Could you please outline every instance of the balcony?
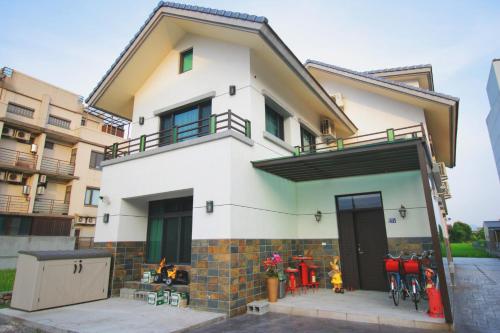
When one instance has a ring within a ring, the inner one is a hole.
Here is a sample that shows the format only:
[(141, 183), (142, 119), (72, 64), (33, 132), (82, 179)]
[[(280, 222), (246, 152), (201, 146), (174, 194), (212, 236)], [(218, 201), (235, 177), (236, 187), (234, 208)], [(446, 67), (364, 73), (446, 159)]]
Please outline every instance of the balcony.
[(36, 198), (34, 204), (33, 213), (37, 214), (56, 215), (68, 215), (69, 203), (64, 202), (64, 200), (47, 199), (41, 198)]
[(22, 152), (5, 148), (0, 148), (0, 163), (3, 167), (12, 168), (17, 168), (25, 170), (35, 170), (37, 161), (37, 155), (29, 153)]
[(297, 182), (348, 177), (415, 170), (421, 169), (420, 161), (426, 157), (429, 164), (432, 160), (432, 149), (426, 135), (423, 124), (416, 125), (346, 138), (337, 138), (328, 142), (305, 146), (296, 146), (294, 156), (275, 158), (266, 160), (252, 161), (254, 167), (283, 178)]
[(30, 201), (29, 197), (21, 196), (16, 196), (0, 194), (0, 212), (11, 213), (28, 213), (29, 207), (29, 201)]
[(47, 157), (43, 157), (42, 160), (41, 166), (40, 168), (41, 172), (48, 173), (53, 175), (70, 176), (74, 176), (75, 165), (67, 161)]
[(104, 160), (109, 160), (125, 156), (131, 155), (165, 146), (187, 141), (193, 139), (211, 135), (221, 132), (230, 131), (236, 132), (241, 134), (248, 138), (251, 136), (251, 124), (249, 120), (243, 119), (230, 111), (219, 114), (214, 114), (207, 118), (173, 127), (162, 131), (151, 134), (143, 135), (141, 137), (114, 144), (105, 148), (105, 153)]

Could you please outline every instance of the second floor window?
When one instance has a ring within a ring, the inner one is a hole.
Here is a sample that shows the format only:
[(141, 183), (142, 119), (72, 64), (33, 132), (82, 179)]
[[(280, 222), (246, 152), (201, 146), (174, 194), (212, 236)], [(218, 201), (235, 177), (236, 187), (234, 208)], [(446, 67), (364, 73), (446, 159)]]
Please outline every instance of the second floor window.
[(314, 152), (315, 150), (316, 138), (314, 134), (308, 130), (301, 126), (301, 144), (304, 152)]
[(25, 117), (29, 118), (33, 118), (34, 113), (34, 109), (15, 104), (11, 103), (8, 103), (7, 110), (7, 112)]
[(104, 154), (100, 152), (92, 151), (91, 152), (89, 167), (93, 169), (101, 170), (101, 163), (104, 159)]
[[(163, 133), (160, 141), (160, 145), (170, 144), (168, 143), (183, 141), (200, 136), (205, 135), (209, 132), (209, 118), (211, 114), (211, 100), (199, 102), (190, 106), (184, 107), (161, 117), (161, 125), (160, 129)], [(174, 139), (175, 134), (173, 130), (176, 126), (177, 135)]]
[(100, 189), (96, 188), (91, 188), (87, 187), (85, 195), (84, 204), (88, 206), (98, 206), (99, 199), (100, 193)]
[(284, 118), (270, 106), (266, 104), (265, 109), (265, 119), (266, 131), (284, 141)]

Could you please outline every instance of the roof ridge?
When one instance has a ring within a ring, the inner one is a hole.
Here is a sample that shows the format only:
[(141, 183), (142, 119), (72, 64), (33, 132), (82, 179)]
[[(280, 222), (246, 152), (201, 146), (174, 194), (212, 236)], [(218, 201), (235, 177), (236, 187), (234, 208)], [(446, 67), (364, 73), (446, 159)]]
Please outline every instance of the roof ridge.
[(356, 71), (338, 66), (310, 59), (307, 59), (303, 66), (307, 66), (309, 64), (315, 64), (321, 66), (327, 67), (333, 69), (342, 71), (367, 78), (397, 86), (438, 97), (440, 97), (452, 100), (458, 102), (459, 98), (449, 95), (413, 86), (405, 83), (387, 79), (376, 76), (371, 73), (363, 72)]
[(267, 23), (268, 19), (264, 16), (260, 16), (239, 12), (230, 11), (198, 6), (181, 3), (166, 1), (160, 1), (158, 7), (168, 7), (178, 9), (186, 10), (220, 16), (238, 19), (254, 22), (261, 23)]
[(433, 69), (431, 64), (416, 64), (418, 65), (413, 65), (394, 67), (381, 69), (377, 69), (373, 70), (363, 71), (363, 73), (371, 74), (389, 72), (417, 69), (429, 68)]

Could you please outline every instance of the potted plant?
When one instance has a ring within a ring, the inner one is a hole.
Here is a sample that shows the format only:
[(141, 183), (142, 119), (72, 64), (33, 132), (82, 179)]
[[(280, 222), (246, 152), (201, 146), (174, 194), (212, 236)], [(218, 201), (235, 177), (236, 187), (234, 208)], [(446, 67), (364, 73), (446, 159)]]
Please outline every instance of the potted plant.
[(276, 302), (278, 297), (279, 280), (278, 279), (278, 266), (282, 261), (281, 257), (278, 253), (274, 253), (272, 256), (267, 258), (263, 263), (266, 271), (267, 280), (266, 281), (267, 285), (268, 297), (269, 302)]

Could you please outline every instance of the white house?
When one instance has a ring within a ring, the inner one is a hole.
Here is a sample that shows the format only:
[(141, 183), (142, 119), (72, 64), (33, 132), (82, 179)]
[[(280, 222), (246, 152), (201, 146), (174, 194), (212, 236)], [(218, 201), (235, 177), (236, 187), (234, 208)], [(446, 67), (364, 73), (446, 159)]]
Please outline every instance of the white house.
[[(445, 280), (437, 229), (446, 213), (445, 199), (449, 197), (445, 168), (455, 166), (458, 99), (434, 91), (431, 65), (407, 67), (360, 73), (315, 61), (300, 62), (269, 25), (266, 18), (246, 14), (161, 2), (87, 99), (89, 105), (131, 120), (131, 140), (108, 147), (103, 165), (101, 195), (95, 240), (96, 245), (109, 248), (115, 257), (112, 286), (114, 293), (128, 280), (138, 279), (144, 266), (157, 263), (161, 257), (190, 269), (190, 306), (233, 314), (244, 312), (246, 303), (265, 295), (262, 260), (273, 251), (280, 251), (288, 265), (293, 254), (311, 254), (320, 268), (322, 287), (329, 286), (326, 276), (332, 255), (341, 255), (345, 284), (356, 289), (386, 290), (382, 270), (382, 258), (387, 252), (435, 250), (441, 281)], [(446, 282), (441, 287), (447, 320), (452, 321)]]

